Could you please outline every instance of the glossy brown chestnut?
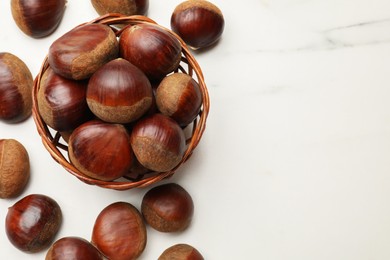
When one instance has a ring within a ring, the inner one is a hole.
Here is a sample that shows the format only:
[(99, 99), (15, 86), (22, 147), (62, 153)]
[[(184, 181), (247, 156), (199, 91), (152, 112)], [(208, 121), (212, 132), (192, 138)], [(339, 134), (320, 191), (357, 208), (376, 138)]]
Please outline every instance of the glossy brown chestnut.
[(186, 244), (177, 244), (168, 248), (159, 256), (158, 260), (204, 260), (203, 256), (202, 256), (198, 250), (190, 245)]
[(62, 222), (62, 213), (60, 207), (55, 200), (45, 195), (37, 194), (31, 194), (16, 202), (13, 206), (9, 208), (6, 218), (6, 233), (11, 243), (17, 248), (23, 251), (32, 253), (40, 251), (48, 247), (53, 240), (59, 229)]
[(30, 71), (24, 62), (16, 56), (10, 53), (2, 52), (0, 56), (0, 120), (10, 123), (15, 123), (23, 121), (31, 115), (32, 107), (32, 93), (33, 79)]
[(10, 198), (15, 197), (21, 194), (25, 188), (28, 182), (30, 174), (30, 168), (29, 157), (27, 151), (23, 145), (18, 141), (14, 139), (0, 139), (0, 198)]
[(150, 109), (153, 99), (153, 93), (150, 82), (143, 72), (125, 59), (119, 58), (109, 62), (103, 66), (93, 74), (89, 81), (87, 91), (87, 102), (89, 107), (94, 114), (101, 119), (107, 122), (116, 123), (129, 123), (138, 119)]
[(171, 17), (171, 29), (178, 34), (187, 44), (195, 49), (203, 48), (213, 44), (220, 38), (223, 32), (225, 23), (223, 15), (220, 9), (211, 2), (204, 0), (187, 0), (178, 5), (175, 9)]
[(67, 79), (57, 74), (49, 67), (45, 72), (41, 80), (40, 87), (37, 94), (39, 114), (48, 126), (58, 131), (70, 131), (74, 129), (91, 118), (92, 114), (89, 109), (86, 100), (86, 93), (88, 81), (78, 81)]
[(163, 172), (171, 170), (179, 164), (184, 154), (186, 146), (184, 132), (174, 120), (162, 114), (155, 114), (140, 120), (135, 125), (131, 134), (131, 145), (136, 157), (141, 164), (148, 169), (159, 172)]
[(126, 28), (122, 33), (119, 41), (121, 57), (129, 61), (140, 69), (152, 80), (160, 79), (177, 68), (181, 59), (181, 46), (179, 41), (172, 34), (156, 25), (150, 24), (139, 24)]
[(54, 32), (60, 23), (64, 14), (65, 10), (66, 0), (11, 0), (11, 5), (12, 15), (17, 25), (25, 34), (34, 38), (39, 38), (47, 36)]
[(132, 165), (133, 155), (131, 148), (129, 135), (123, 125), (106, 123), (99, 120), (92, 120), (81, 125), (73, 131), (69, 139), (69, 156), (70, 160), (76, 168), (86, 175), (99, 180), (110, 181), (117, 179), (127, 173)]
[(137, 209), (131, 204), (124, 202), (118, 202), (111, 204), (102, 210), (95, 221), (92, 233), (92, 242), (108, 259), (125, 260), (135, 259), (141, 255), (146, 245), (147, 234), (146, 233), (146, 228), (141, 215)]
[(183, 73), (173, 73), (164, 78), (156, 90), (156, 103), (160, 112), (174, 119), (181, 126), (185, 126), (191, 123), (199, 113), (202, 103), (202, 95), (198, 84), (190, 75)]
[(141, 211), (146, 222), (155, 229), (162, 232), (176, 232), (184, 230), (188, 227), (192, 219), (194, 208), (193, 200), (187, 191), (179, 185), (174, 183), (168, 183), (152, 188), (144, 195), (141, 206)]
[(76, 259), (85, 260), (104, 260), (103, 256), (90, 242), (83, 238), (77, 237), (64, 237), (54, 242), (46, 254), (45, 260), (78, 260)]
[(120, 13), (128, 16), (135, 15), (144, 15), (147, 13), (149, 5), (149, 0), (118, 0), (114, 1), (108, 0), (91, 0), (91, 2), (93, 6), (99, 15), (102, 15), (110, 13)]
[(109, 61), (118, 57), (118, 42), (115, 34), (109, 26), (101, 24), (87, 24), (85, 25), (79, 26), (68, 32), (53, 42), (49, 49), (48, 58), (49, 63), (54, 72), (66, 78), (78, 80), (89, 78), (92, 74)]

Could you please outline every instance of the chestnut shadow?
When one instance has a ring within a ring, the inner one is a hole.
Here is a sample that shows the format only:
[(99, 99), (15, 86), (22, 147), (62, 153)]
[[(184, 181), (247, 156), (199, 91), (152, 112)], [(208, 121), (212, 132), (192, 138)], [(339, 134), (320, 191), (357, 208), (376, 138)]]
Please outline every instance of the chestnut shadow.
[(196, 49), (192, 48), (189, 46), (188, 46), (189, 48), (194, 54), (199, 55), (206, 53), (217, 47), (219, 44), (220, 46), (220, 42), (224, 40), (221, 38), (219, 39), (215, 42), (212, 44), (202, 48)]

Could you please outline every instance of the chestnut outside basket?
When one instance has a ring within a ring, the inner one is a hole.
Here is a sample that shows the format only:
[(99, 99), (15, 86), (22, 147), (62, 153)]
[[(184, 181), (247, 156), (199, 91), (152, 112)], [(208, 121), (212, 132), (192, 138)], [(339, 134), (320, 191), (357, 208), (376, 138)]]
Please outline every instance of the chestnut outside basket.
[(187, 139), (187, 146), (183, 157), (179, 164), (172, 170), (165, 172), (151, 172), (141, 175), (134, 179), (127, 178), (123, 178), (113, 181), (103, 181), (91, 178), (81, 173), (69, 160), (68, 153), (68, 147), (60, 133), (47, 126), (39, 114), (37, 96), (42, 76), (49, 66), (47, 55), (35, 79), (33, 89), (33, 104), (32, 113), (39, 134), (45, 147), (56, 162), (57, 162), (70, 173), (85, 183), (92, 185), (96, 185), (105, 188), (119, 190), (126, 190), (137, 187), (146, 187), (168, 177), (172, 176), (177, 169), (189, 158), (199, 142), (205, 129), (207, 116), (209, 111), (209, 96), (202, 72), (200, 67), (183, 40), (176, 34), (170, 30), (164, 27), (159, 25), (148, 17), (136, 15), (132, 16), (126, 16), (119, 14), (107, 14), (84, 24), (99, 23), (109, 25), (118, 37), (121, 34), (123, 25), (132, 25), (148, 23), (154, 24), (165, 30), (173, 35), (178, 39), (182, 46), (182, 56), (178, 71), (189, 74), (199, 84), (202, 95), (202, 108), (198, 115), (190, 126), (189, 135)]

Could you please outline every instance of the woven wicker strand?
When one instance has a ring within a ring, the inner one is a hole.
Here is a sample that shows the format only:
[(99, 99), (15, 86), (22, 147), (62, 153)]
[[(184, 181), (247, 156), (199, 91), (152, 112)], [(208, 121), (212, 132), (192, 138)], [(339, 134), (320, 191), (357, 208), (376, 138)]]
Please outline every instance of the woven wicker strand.
[(144, 16), (124, 16), (120, 14), (108, 14), (84, 24), (100, 23), (110, 26), (119, 37), (121, 33), (123, 26), (145, 23), (151, 23), (174, 35), (182, 45), (182, 59), (178, 70), (191, 76), (197, 81), (200, 87), (202, 95), (202, 107), (200, 112), (192, 124), (191, 135), (187, 140), (187, 148), (181, 161), (174, 169), (166, 172), (156, 173), (157, 172), (148, 173), (136, 180), (128, 180), (123, 178), (119, 180), (111, 181), (103, 181), (91, 178), (81, 173), (77, 168), (72, 165), (67, 156), (68, 149), (67, 144), (61, 141), (61, 135), (57, 132), (46, 125), (39, 113), (37, 100), (38, 92), (43, 74), (49, 67), (47, 55), (45, 58), (38, 74), (35, 79), (33, 89), (33, 109), (32, 107), (33, 116), (38, 132), (41, 137), (42, 143), (53, 159), (70, 173), (86, 184), (94, 185), (109, 189), (122, 190), (126, 190), (138, 187), (145, 187), (158, 182), (173, 175), (182, 164), (187, 161), (199, 143), (204, 132), (210, 104), (209, 97), (203, 74), (199, 65), (182, 39), (176, 34), (170, 30), (157, 24), (156, 22)]

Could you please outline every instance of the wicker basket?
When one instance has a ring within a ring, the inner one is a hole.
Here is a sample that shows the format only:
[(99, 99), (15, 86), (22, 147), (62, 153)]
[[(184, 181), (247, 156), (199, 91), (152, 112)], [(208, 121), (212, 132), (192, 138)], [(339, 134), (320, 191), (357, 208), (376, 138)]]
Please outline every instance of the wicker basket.
[(73, 166), (68, 157), (68, 147), (60, 133), (48, 127), (41, 117), (38, 110), (37, 97), (41, 79), (44, 73), (49, 67), (47, 55), (34, 82), (33, 91), (33, 117), (39, 134), (45, 147), (53, 158), (70, 173), (85, 183), (92, 185), (96, 185), (104, 188), (120, 190), (125, 190), (137, 187), (144, 187), (153, 184), (173, 175), (176, 170), (189, 158), (198, 144), (204, 132), (209, 109), (209, 98), (207, 89), (201, 69), (184, 42), (180, 37), (170, 30), (158, 25), (152, 20), (144, 16), (125, 16), (118, 14), (107, 14), (87, 23), (99, 23), (109, 25), (118, 36), (120, 36), (123, 26), (147, 23), (155, 24), (165, 30), (174, 35), (180, 42), (182, 46), (182, 56), (178, 71), (189, 74), (199, 85), (201, 90), (203, 102), (202, 107), (200, 112), (194, 121), (190, 126), (185, 154), (179, 164), (173, 169), (167, 172), (150, 172), (141, 175), (133, 179), (127, 178), (123, 178), (113, 181), (103, 181), (91, 178), (81, 173), (78, 169)]

